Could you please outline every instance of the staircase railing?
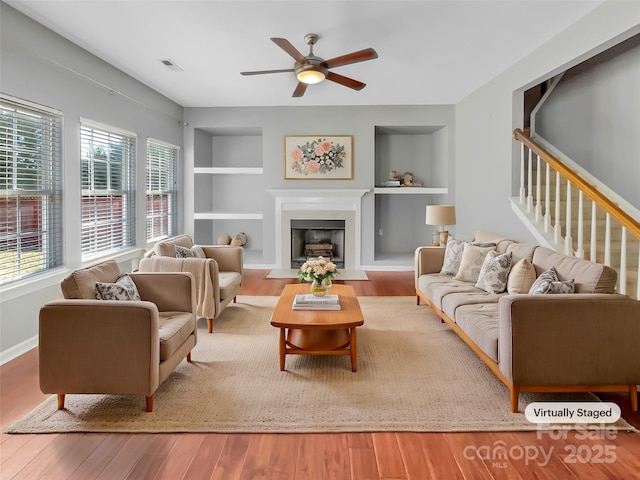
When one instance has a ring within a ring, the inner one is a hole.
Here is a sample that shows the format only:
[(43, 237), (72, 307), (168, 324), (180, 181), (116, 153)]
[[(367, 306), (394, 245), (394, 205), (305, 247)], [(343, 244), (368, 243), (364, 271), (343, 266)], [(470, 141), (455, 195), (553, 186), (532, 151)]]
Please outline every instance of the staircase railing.
[[(539, 229), (552, 237), (556, 250), (585, 259), (585, 248), (589, 249), (589, 259), (611, 266), (618, 271), (618, 291), (640, 299), (640, 283), (637, 278), (640, 267), (640, 223), (594, 186), (539, 145), (520, 129), (515, 129), (514, 138), (521, 143), (521, 166), (519, 200), (520, 206)], [(585, 210), (589, 210), (589, 202), (591, 213), (585, 215)]]

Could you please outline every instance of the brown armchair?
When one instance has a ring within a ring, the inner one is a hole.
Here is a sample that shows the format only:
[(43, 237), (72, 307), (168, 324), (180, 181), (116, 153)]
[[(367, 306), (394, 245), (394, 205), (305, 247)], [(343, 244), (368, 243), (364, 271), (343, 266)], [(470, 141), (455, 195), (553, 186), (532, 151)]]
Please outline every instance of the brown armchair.
[(58, 395), (58, 409), (64, 408), (65, 394), (141, 394), (146, 396), (147, 412), (153, 411), (153, 395), (157, 388), (173, 371), (184, 357), (191, 362), (191, 352), (197, 341), (195, 306), (191, 275), (187, 273), (132, 273), (131, 277), (142, 300), (123, 301), (117, 300), (96, 300), (95, 282), (115, 283), (121, 273), (116, 261), (108, 261), (72, 273), (60, 283), (65, 299), (46, 303), (40, 310), (39, 347), (40, 387), (43, 393), (54, 393)]
[[(243, 248), (239, 246), (218, 245), (194, 247), (191, 237), (187, 235), (181, 235), (156, 243), (140, 262), (139, 267), (140, 272), (189, 272), (193, 275), (196, 293), (196, 315), (207, 319), (209, 333), (213, 333), (213, 325), (214, 321), (228, 304), (236, 301), (236, 296), (242, 287), (243, 269)], [(199, 252), (200, 257), (177, 258), (176, 247)]]

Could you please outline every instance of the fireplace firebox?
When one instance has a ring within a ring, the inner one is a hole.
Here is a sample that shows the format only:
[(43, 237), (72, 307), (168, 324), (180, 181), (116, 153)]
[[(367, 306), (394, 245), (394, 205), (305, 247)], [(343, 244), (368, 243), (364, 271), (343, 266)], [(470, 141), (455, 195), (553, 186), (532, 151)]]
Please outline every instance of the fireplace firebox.
[(304, 262), (311, 258), (316, 258), (320, 256), (331, 260), (339, 268), (344, 268), (345, 262), (344, 256), (345, 234), (345, 220), (304, 219), (290, 219), (291, 245), (291, 268), (300, 268)]

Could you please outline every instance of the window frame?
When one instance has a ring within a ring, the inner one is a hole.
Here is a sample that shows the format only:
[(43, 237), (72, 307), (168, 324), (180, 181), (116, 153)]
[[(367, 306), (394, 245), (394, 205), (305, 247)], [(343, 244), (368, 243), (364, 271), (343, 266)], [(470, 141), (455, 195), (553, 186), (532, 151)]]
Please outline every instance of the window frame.
[(0, 287), (8, 284), (50, 271), (63, 265), (64, 259), (63, 174), (63, 141), (64, 115), (61, 111), (0, 93), (0, 217), (2, 225), (0, 229)]
[(83, 262), (136, 246), (136, 158), (137, 134), (116, 127), (81, 118), (80, 122), (81, 204), (81, 253)]
[(145, 227), (147, 244), (172, 236), (177, 235), (178, 193), (178, 170), (180, 155), (180, 147), (154, 138), (148, 138), (146, 146), (146, 221)]

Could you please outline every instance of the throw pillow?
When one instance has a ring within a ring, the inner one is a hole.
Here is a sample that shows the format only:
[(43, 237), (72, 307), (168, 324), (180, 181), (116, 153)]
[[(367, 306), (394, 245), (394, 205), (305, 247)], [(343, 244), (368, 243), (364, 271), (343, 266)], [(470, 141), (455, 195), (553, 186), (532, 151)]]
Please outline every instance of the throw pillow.
[(487, 254), (482, 265), (477, 282), (475, 286), (489, 293), (500, 293), (505, 291), (512, 262), (512, 252), (499, 255), (496, 251), (490, 251)]
[(96, 282), (95, 286), (96, 294), (96, 299), (101, 300), (122, 300), (126, 301), (135, 300), (141, 300), (137, 287), (128, 273), (124, 273), (119, 276), (115, 283)]
[(190, 248), (188, 248), (176, 245), (175, 248), (176, 254), (176, 258), (206, 258), (203, 248), (197, 245), (194, 245)]
[(529, 292), (536, 279), (535, 269), (529, 260), (525, 258), (523, 258), (514, 264), (509, 274), (507, 284), (507, 291), (510, 295), (517, 294), (525, 294)]
[(555, 282), (559, 280), (558, 279), (557, 272), (553, 266), (547, 270), (540, 274), (531, 287), (528, 293), (531, 294), (547, 294), (551, 286), (551, 282)]
[(545, 293), (550, 294), (573, 294), (575, 290), (575, 279), (564, 281), (555, 281), (551, 282), (549, 290)]
[[(448, 239), (442, 268), (440, 273), (447, 275), (456, 275), (459, 271), (463, 253), (464, 246), (466, 242), (462, 240), (455, 240), (451, 235)], [(474, 242), (473, 245), (481, 247), (495, 247), (495, 243)]]
[(486, 247), (482, 247), (469, 243), (465, 243), (459, 269), (457, 273), (453, 278), (456, 280), (466, 281), (475, 284), (478, 280), (479, 275), (486, 256), (491, 251), (495, 250), (495, 246)]

